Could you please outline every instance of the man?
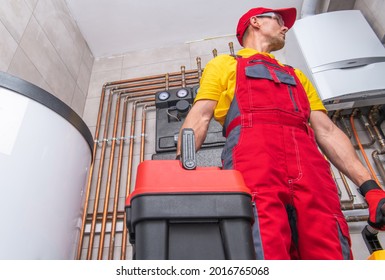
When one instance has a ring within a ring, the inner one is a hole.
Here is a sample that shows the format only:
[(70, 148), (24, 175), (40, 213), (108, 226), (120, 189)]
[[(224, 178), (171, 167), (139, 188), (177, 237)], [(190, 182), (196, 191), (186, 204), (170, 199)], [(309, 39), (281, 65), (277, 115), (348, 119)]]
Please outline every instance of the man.
[(194, 104), (181, 128), (192, 128), (195, 133), (197, 150), (205, 140), (209, 123), (212, 117), (222, 123), (227, 140), (222, 154), (223, 168), (239, 170), (252, 193), (256, 208), (253, 236), (256, 254), (258, 259), (352, 259), (351, 244), (348, 227), (341, 210), (336, 186), (330, 172), (330, 166), (318, 149), (317, 144), (332, 163), (358, 186), (368, 202), (369, 208), (369, 224), (380, 230), (385, 230), (385, 216), (380, 208), (385, 204), (385, 193), (371, 178), (370, 174), (360, 161), (348, 138), (328, 117), (325, 109), (314, 87), (300, 70), (280, 64), (270, 52), (283, 48), (285, 41), (285, 35), (296, 19), (296, 8), (272, 9), (262, 7), (251, 9), (240, 18), (237, 28), (237, 38), (243, 49), (239, 51), (236, 57), (225, 55), (217, 56), (206, 65), (201, 81), (200, 88)]

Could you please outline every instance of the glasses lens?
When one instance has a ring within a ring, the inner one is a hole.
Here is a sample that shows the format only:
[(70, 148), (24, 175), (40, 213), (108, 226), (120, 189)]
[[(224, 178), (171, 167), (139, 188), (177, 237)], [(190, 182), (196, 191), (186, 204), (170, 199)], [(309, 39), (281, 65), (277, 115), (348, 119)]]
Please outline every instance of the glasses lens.
[(284, 22), (281, 15), (273, 12), (269, 12), (267, 13), (261, 14), (256, 17), (267, 17), (277, 20), (277, 21), (280, 26), (284, 26)]
[(276, 18), (280, 26), (284, 26), (284, 22), (282, 16), (279, 14), (273, 13), (275, 14), (275, 18)]

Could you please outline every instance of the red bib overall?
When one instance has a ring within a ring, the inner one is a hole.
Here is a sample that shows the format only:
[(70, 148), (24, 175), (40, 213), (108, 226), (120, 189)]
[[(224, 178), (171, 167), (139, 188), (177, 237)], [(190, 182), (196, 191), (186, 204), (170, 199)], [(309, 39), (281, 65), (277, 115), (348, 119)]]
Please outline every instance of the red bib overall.
[(237, 76), (235, 96), (231, 105), (223, 129), (228, 139), (222, 153), (223, 169), (237, 169), (243, 174), (246, 184), (251, 190), (256, 207), (256, 217), (253, 229), (254, 243), (258, 259), (352, 259), (348, 226), (340, 208), (340, 203), (335, 183), (330, 172), (330, 166), (318, 149), (313, 132), (308, 123), (310, 112), (309, 102), (304, 89), (291, 67), (279, 65), (275, 59), (258, 54), (248, 58), (237, 58)]

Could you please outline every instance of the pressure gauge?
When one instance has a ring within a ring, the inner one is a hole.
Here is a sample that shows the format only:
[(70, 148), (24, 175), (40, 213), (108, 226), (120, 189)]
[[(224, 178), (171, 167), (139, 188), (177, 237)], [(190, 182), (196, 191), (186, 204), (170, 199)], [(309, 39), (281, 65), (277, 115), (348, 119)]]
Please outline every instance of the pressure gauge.
[(184, 98), (188, 95), (188, 91), (185, 89), (181, 89), (177, 91), (176, 95), (180, 98)]
[(170, 96), (170, 94), (168, 92), (164, 91), (165, 92), (160, 92), (158, 95), (159, 100), (163, 101), (167, 100)]

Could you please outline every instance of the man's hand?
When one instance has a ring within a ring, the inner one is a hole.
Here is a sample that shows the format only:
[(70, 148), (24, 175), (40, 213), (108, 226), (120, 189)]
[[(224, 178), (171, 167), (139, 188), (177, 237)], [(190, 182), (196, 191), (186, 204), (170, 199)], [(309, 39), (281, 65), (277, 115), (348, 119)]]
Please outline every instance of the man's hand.
[(368, 224), (374, 228), (380, 230), (385, 230), (385, 191), (380, 188), (377, 183), (373, 180), (369, 180), (360, 185), (360, 190), (367, 202), (369, 207), (369, 215)]

